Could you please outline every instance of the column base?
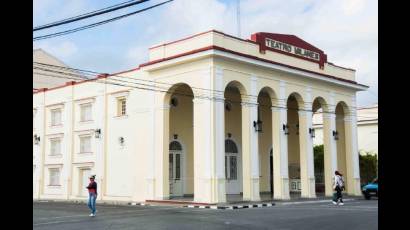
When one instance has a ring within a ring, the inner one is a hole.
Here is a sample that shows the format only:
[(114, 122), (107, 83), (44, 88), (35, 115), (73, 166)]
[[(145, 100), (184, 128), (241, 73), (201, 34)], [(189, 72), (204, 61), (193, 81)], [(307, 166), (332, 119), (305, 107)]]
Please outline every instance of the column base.
[(155, 195), (155, 179), (149, 178), (150, 179), (146, 179), (146, 196), (145, 194), (146, 199), (154, 199)]
[(308, 180), (307, 193), (302, 193), (301, 196), (303, 198), (316, 198), (315, 179), (316, 178), (309, 178)]
[(225, 178), (213, 178), (211, 179), (201, 179), (201, 183), (200, 185), (194, 193), (194, 202), (205, 203), (226, 203)]
[(353, 181), (354, 191), (352, 195), (359, 196), (361, 196), (362, 195), (360, 183), (360, 178), (354, 178)]
[(259, 201), (261, 200), (260, 195), (260, 191), (259, 178), (252, 178), (251, 181), (251, 192), (252, 190), (250, 200), (253, 201)]
[(287, 178), (281, 178), (280, 181), (274, 183), (274, 199), (279, 200), (290, 200), (289, 185), (289, 179)]

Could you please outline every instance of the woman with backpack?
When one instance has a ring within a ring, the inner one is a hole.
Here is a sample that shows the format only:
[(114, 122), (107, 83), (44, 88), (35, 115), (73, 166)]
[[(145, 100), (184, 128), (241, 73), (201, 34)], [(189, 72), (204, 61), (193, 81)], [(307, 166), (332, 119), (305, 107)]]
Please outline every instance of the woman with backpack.
[[(336, 192), (335, 196), (333, 198), (333, 204), (338, 205), (344, 205), (342, 198), (342, 192), (344, 188), (344, 183), (341, 172), (335, 171), (334, 184), (333, 188)], [(339, 202), (340, 200), (340, 204)]]

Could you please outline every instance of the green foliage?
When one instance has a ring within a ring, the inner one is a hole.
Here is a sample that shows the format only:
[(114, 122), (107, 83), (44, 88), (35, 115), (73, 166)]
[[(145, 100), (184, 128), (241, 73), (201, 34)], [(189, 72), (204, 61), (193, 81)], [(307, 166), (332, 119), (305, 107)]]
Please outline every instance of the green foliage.
[(314, 164), (315, 172), (323, 172), (324, 170), (324, 145), (317, 145), (315, 146), (314, 147)]
[(360, 154), (359, 157), (360, 170), (361, 184), (366, 184), (372, 181), (373, 181), (373, 179), (377, 177), (378, 173), (378, 162), (377, 155), (373, 154), (370, 152), (363, 152), (366, 154)]

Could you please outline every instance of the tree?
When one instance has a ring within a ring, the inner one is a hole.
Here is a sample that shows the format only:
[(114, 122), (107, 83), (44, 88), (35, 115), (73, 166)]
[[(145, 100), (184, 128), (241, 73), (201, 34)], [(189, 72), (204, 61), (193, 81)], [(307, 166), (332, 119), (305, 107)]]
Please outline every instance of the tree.
[(314, 170), (317, 183), (318, 182), (322, 183), (324, 178), (323, 179), (324, 165), (324, 145), (322, 144), (323, 145), (318, 145), (314, 146)]
[(370, 152), (363, 152), (366, 154), (359, 154), (360, 174), (361, 180), (361, 184), (366, 184), (372, 181), (373, 181), (373, 179), (377, 177), (378, 173), (378, 162), (377, 155), (373, 154)]

